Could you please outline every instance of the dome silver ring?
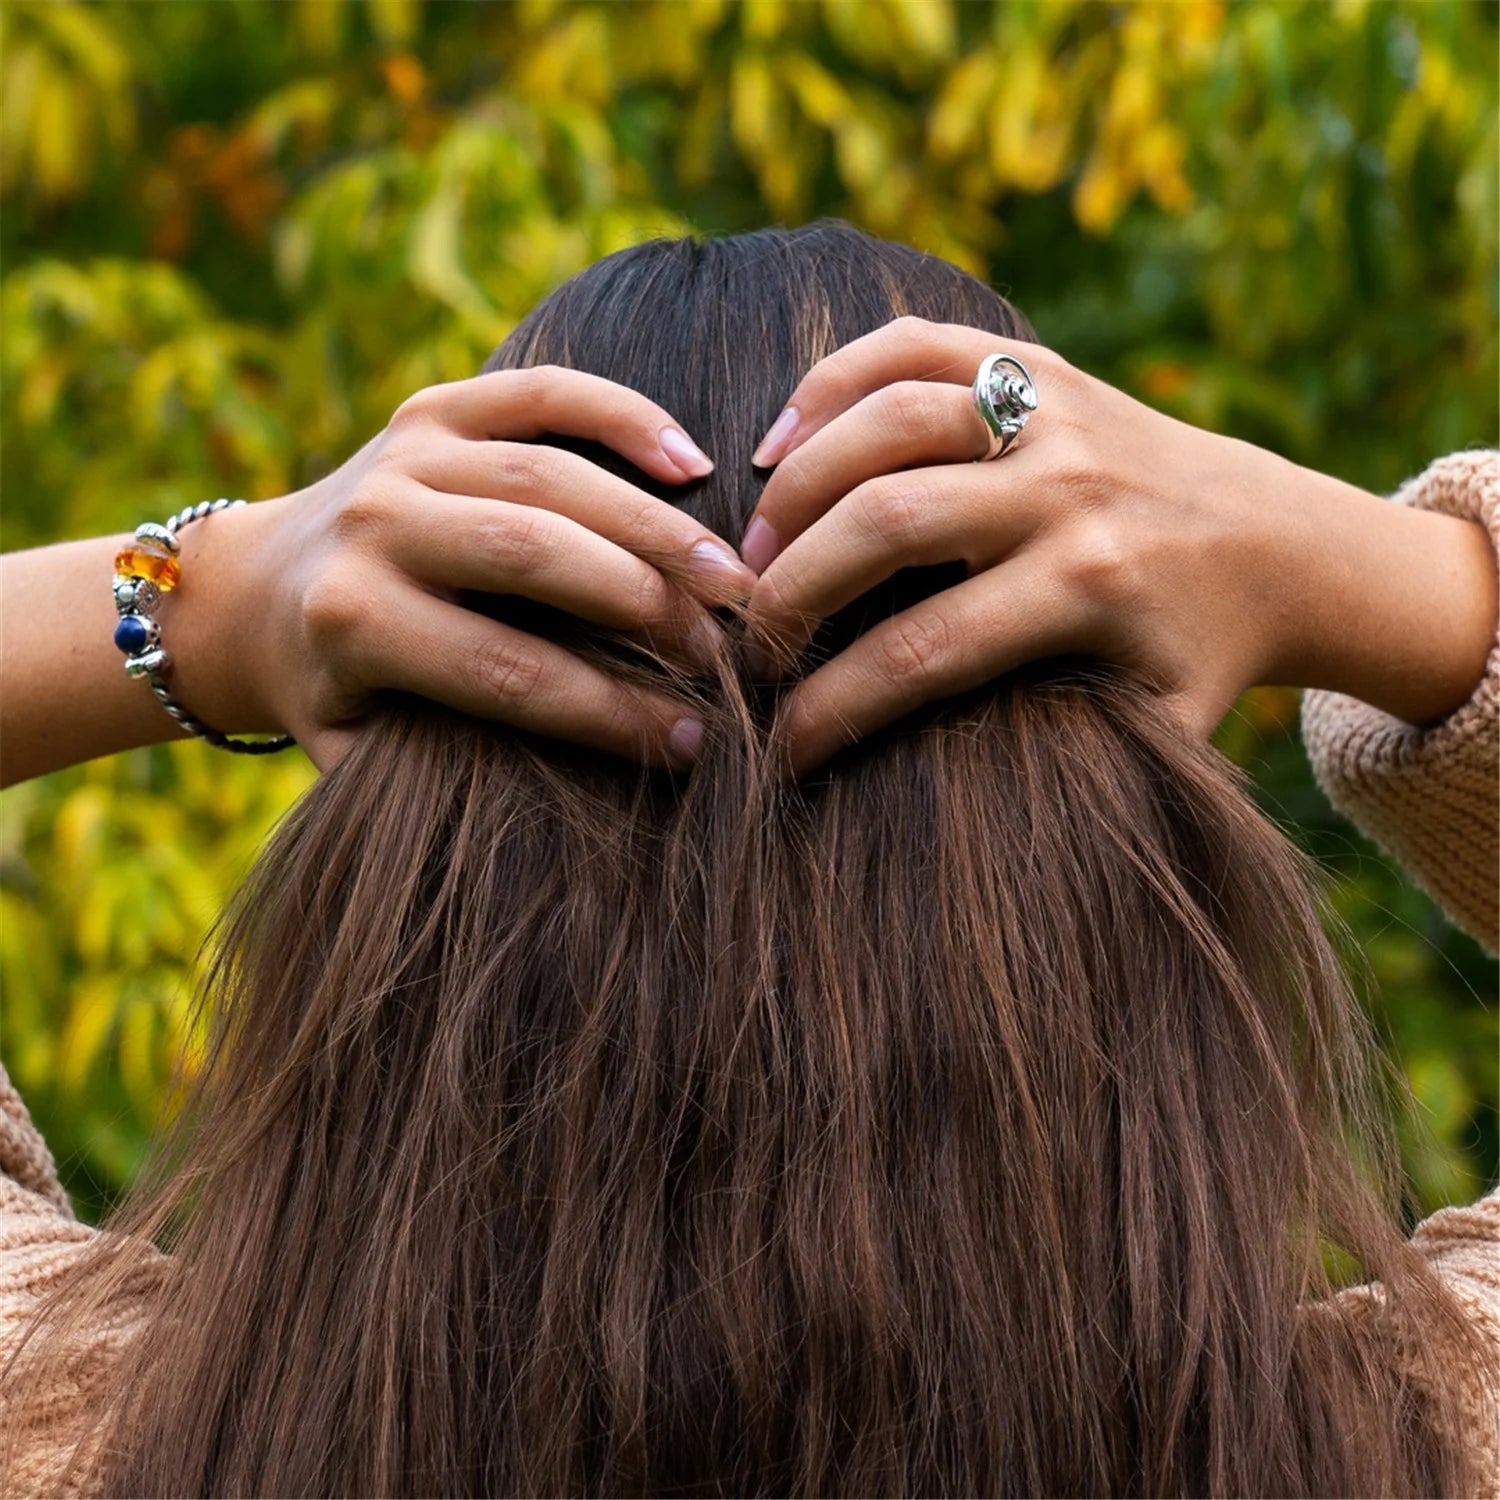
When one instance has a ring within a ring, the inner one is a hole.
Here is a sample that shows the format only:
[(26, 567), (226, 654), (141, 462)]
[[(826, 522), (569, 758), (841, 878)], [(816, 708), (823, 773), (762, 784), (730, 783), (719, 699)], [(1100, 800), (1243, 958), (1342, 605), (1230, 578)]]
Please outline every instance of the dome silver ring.
[(987, 449), (975, 461), (986, 461), (1000, 457), (1009, 449), (1037, 408), (1038, 398), (1035, 383), (1023, 363), (1007, 353), (996, 353), (987, 356), (981, 364), (973, 386), (974, 402), (988, 433)]

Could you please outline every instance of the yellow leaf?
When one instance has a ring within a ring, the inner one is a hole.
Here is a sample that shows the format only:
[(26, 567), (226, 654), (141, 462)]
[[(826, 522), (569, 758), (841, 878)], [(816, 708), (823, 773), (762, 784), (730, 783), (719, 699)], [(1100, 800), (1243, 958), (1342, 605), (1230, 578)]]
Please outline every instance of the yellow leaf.
[(609, 36), (604, 14), (580, 8), (564, 14), (564, 19), (536, 42), (518, 70), (516, 80), (518, 91), (530, 98), (575, 102), (585, 100), (602, 107), (612, 93)]
[(1193, 196), (1183, 171), (1187, 147), (1186, 139), (1176, 127), (1165, 121), (1159, 121), (1142, 134), (1137, 151), (1138, 168), (1157, 205), (1169, 212), (1184, 212), (1192, 205)]
[(1210, 49), (1222, 34), (1226, 11), (1220, 0), (1193, 0), (1179, 6), (1177, 17), (1177, 40), (1183, 51), (1200, 61), (1211, 61)]
[(488, 301), (472, 280), (462, 263), (460, 250), (463, 204), (457, 185), (443, 184), (433, 195), (413, 223), (410, 236), (408, 266), (412, 282), (418, 289), (457, 310), (482, 316), (490, 310)]
[(878, 180), (889, 164), (888, 152), (880, 131), (866, 118), (856, 114), (846, 121), (836, 135), (836, 158), (841, 176), (846, 186), (855, 191), (868, 191)]
[(406, 45), (417, 32), (419, 16), (418, 0), (365, 0), (372, 29), (380, 40), (388, 45)]
[(520, 32), (531, 33), (543, 27), (563, 8), (567, 0), (514, 0), (512, 7)]
[(100, 787), (83, 786), (70, 793), (63, 801), (55, 817), (53, 836), (57, 858), (64, 872), (73, 879), (80, 878), (93, 863), (109, 810), (108, 794)]
[(126, 1002), (120, 1019), (118, 1052), (119, 1071), (138, 1113), (148, 1120), (155, 1114), (155, 1102), (164, 1081), (158, 1074), (155, 1064), (155, 1043), (159, 1027), (157, 1007), (148, 999), (136, 997)]
[(741, 26), (744, 37), (752, 41), (773, 39), (781, 33), (786, 23), (787, 13), (786, 0), (742, 0), (740, 8)]
[(945, 60), (953, 55), (956, 43), (956, 26), (951, 0), (884, 0), (892, 13), (896, 29), (903, 42), (918, 57), (929, 62)]
[(849, 94), (835, 77), (804, 52), (788, 52), (778, 59), (777, 71), (807, 118), (828, 129), (840, 121), (853, 107)]
[(51, 61), (39, 59), (32, 87), (31, 165), (36, 187), (43, 197), (56, 201), (71, 197), (84, 186), (85, 173), (80, 136), (85, 127), (89, 109), (88, 99), (71, 87), (68, 78)]
[(36, 79), (43, 60), (40, 48), (33, 44), (24, 44), (6, 38), (6, 45), (0, 49), (0, 80), (3, 84), (4, 107), (0, 111), (0, 187), (9, 192), (28, 169), (29, 157), (30, 124), (33, 118)]
[(953, 160), (966, 154), (978, 146), (984, 111), (995, 89), (999, 74), (999, 62), (994, 50), (984, 49), (971, 54), (955, 66), (945, 79), (928, 119), (928, 142), (933, 156), (942, 160)]
[[(706, 21), (682, 0), (660, 0), (648, 6), (644, 0), (636, 0), (612, 26), (608, 46), (615, 59), (617, 76), (663, 77), (686, 89), (701, 84), (706, 65), (702, 35)], [(621, 13), (617, 6), (610, 19)]]
[(315, 57), (328, 58), (336, 56), (343, 44), (350, 8), (346, 0), (297, 0), (294, 16), (296, 30), (306, 50)]
[(775, 86), (764, 56), (751, 52), (737, 57), (732, 64), (730, 84), (730, 122), (734, 139), (753, 160), (760, 161), (768, 155), (773, 145), (775, 98)]
[(1122, 64), (1112, 83), (1107, 106), (1107, 127), (1111, 133), (1122, 135), (1131, 130), (1143, 127), (1156, 115), (1159, 90), (1149, 62), (1131, 59)]
[(678, 176), (686, 186), (700, 186), (709, 181), (713, 174), (717, 146), (726, 104), (723, 87), (711, 78), (699, 89), (679, 127), (675, 166)]
[(111, 974), (94, 974), (79, 980), (75, 985), (62, 1035), (59, 1079), (64, 1088), (76, 1092), (82, 1088), (89, 1073), (101, 1056), (117, 1019), (117, 982)]
[(117, 89), (128, 82), (129, 64), (126, 52), (107, 17), (94, 8), (74, 3), (58, 3), (29, 6), (28, 13), (33, 22), (44, 29), (57, 54), (67, 60), (71, 71), (102, 89)]
[[(96, 128), (105, 139), (118, 146), (127, 144), (134, 135), (134, 98), (128, 53), (113, 29), (111, 20), (97, 9), (77, 4), (53, 3), (29, 7), (28, 16), (46, 32), (52, 50), (77, 97), (80, 145)], [(84, 176), (88, 176), (93, 163), (93, 149), (85, 145)]]
[(1113, 226), (1125, 204), (1126, 195), (1120, 174), (1097, 151), (1076, 185), (1073, 196), (1073, 211), (1079, 226), (1092, 233), (1103, 234)]

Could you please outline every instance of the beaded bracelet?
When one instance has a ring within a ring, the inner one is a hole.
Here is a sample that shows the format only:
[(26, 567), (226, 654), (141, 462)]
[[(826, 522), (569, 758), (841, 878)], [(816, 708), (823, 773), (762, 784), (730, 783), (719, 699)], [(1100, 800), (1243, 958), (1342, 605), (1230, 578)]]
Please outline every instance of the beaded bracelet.
[(295, 744), (293, 736), (283, 734), (257, 741), (235, 740), (199, 721), (172, 697), (165, 680), (172, 663), (172, 656), (161, 644), (161, 628), (151, 613), (164, 593), (172, 591), (181, 580), (179, 529), (214, 512), (245, 505), (246, 501), (222, 499), (190, 506), (168, 518), (165, 524), (143, 523), (134, 530), (135, 542), (119, 551), (114, 561), (113, 597), (119, 616), (113, 639), (125, 656), (125, 672), (132, 677), (144, 677), (168, 714), (190, 733), (223, 750), (255, 755), (278, 752)]

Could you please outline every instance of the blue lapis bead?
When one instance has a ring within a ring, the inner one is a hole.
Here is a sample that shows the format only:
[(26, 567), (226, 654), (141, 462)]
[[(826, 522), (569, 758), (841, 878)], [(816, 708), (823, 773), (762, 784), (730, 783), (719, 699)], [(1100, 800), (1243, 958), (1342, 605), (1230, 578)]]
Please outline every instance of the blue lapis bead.
[(118, 648), (127, 655), (137, 654), (145, 649), (149, 641), (149, 631), (146, 621), (140, 616), (131, 614), (120, 617), (115, 629), (113, 639)]

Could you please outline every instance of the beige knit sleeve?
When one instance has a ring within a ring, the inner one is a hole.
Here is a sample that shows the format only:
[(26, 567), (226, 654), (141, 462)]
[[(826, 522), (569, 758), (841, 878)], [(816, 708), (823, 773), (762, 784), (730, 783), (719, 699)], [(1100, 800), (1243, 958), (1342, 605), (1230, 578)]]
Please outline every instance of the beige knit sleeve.
[(50, 1150), (32, 1122), (29, 1112), (10, 1079), (4, 1065), (0, 1062), (0, 1212), (18, 1205), (31, 1212), (47, 1206), (69, 1220), (73, 1217), (71, 1207), (59, 1180)]
[[(1440, 724), (1422, 730), (1356, 700), (1332, 692), (1310, 691), (1302, 699), (1302, 734), (1316, 777), (1332, 802), (1366, 834), (1392, 854), (1458, 925), (1494, 952), (1500, 949), (1500, 694), (1500, 635), (1499, 631), (1483, 679), (1471, 698)], [(1393, 501), (1484, 523), (1500, 556), (1500, 451), (1484, 450), (1457, 453), (1439, 460), (1397, 492)]]

